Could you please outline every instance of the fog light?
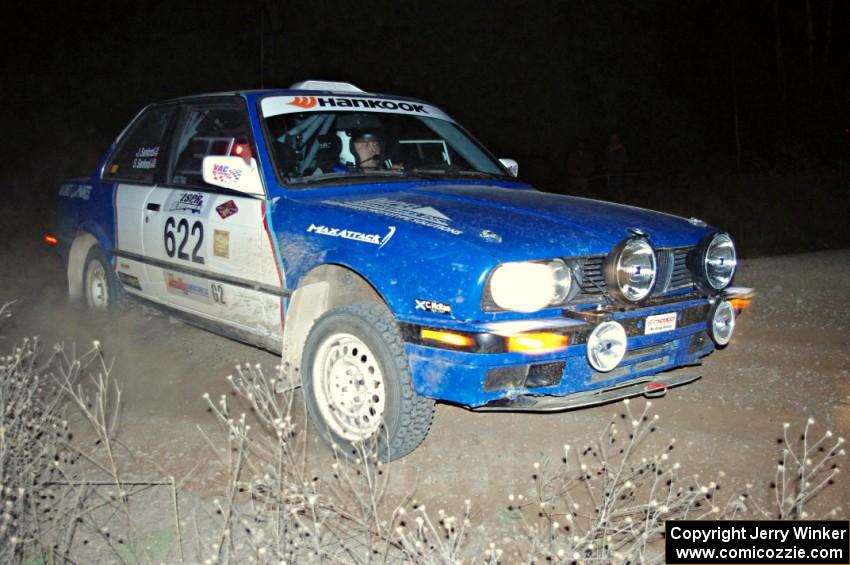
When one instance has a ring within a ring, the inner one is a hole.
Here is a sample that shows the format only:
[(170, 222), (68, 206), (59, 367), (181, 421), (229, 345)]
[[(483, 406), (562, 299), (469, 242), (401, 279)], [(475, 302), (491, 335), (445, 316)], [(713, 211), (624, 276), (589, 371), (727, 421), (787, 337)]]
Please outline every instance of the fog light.
[(709, 331), (712, 338), (718, 346), (725, 346), (730, 342), (735, 326), (735, 311), (731, 303), (724, 300), (717, 302), (712, 311), (710, 317)]
[(587, 343), (587, 355), (590, 365), (599, 372), (607, 372), (615, 368), (623, 358), (626, 350), (627, 342), (626, 333), (622, 325), (615, 321), (608, 321), (597, 326), (589, 337)]

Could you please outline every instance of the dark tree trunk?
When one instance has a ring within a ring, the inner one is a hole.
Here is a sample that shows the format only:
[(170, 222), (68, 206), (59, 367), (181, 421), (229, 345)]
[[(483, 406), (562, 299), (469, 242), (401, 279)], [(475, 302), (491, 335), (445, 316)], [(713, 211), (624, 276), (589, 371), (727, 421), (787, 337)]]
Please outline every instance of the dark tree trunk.
[(786, 79), (782, 41), (781, 24), (779, 14), (779, 0), (774, 0), (773, 6), (775, 35), (775, 50), (777, 74), (777, 90), (783, 111), (784, 111), (786, 103)]
[(825, 72), (828, 69), (830, 52), (833, 5), (834, 7), (834, 0), (829, 0), (827, 14), (825, 35), (822, 66)]
[(814, 53), (815, 41), (813, 19), (812, 13), (811, 0), (806, 0), (806, 7), (808, 30), (808, 63), (809, 85), (811, 90), (814, 86), (814, 79), (815, 75), (814, 62)]

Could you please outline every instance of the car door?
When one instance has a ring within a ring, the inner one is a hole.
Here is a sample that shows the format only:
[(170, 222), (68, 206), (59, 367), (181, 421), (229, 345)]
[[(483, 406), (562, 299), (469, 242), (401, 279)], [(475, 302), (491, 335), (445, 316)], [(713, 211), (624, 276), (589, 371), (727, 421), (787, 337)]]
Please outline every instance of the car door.
[(185, 106), (172, 140), (170, 164), (166, 182), (150, 191), (146, 201), (142, 229), (144, 254), (148, 259), (146, 270), (150, 286), (157, 300), (168, 306), (223, 326), (237, 337), (279, 340), (282, 329), (280, 319), (281, 281), (277, 276), (275, 253), (264, 226), (265, 198), (209, 185), (203, 181), (202, 162), (206, 156), (240, 156), (249, 160), (255, 153), (247, 113), (241, 99), (192, 102)]
[(146, 108), (120, 137), (118, 147), (105, 166), (102, 177), (105, 181), (115, 183), (114, 196), (115, 247), (111, 252), (116, 256), (115, 267), (116, 273), (126, 292), (148, 298), (152, 291), (145, 266), (143, 244), (143, 224), (145, 217), (145, 206), (165, 168), (167, 148), (166, 141), (177, 115), (177, 107), (173, 105)]

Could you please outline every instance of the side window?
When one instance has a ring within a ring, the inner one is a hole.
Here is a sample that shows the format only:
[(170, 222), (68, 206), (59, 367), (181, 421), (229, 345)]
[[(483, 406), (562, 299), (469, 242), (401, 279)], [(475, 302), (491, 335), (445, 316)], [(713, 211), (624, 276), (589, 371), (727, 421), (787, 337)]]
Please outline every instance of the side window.
[(208, 186), (202, 179), (202, 163), (204, 157), (212, 155), (235, 155), (250, 160), (252, 156), (249, 127), (246, 114), (241, 107), (225, 107), (195, 108), (189, 110), (183, 123), (175, 138), (175, 159), (171, 179), (172, 184), (203, 187)]
[(120, 181), (127, 181), (144, 184), (154, 183), (155, 173), (165, 159), (164, 148), (164, 137), (170, 123), (176, 112), (175, 107), (162, 107), (150, 109), (137, 119), (131, 130), (125, 135), (119, 147), (107, 165), (104, 172), (104, 179)]

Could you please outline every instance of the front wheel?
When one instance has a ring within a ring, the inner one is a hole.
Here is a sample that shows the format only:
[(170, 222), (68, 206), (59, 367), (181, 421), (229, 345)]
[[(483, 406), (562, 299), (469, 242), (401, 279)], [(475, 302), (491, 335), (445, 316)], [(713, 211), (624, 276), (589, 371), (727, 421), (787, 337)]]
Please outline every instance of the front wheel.
[(385, 461), (400, 458), (415, 449), (427, 436), (433, 417), (434, 401), (417, 394), (414, 389), (402, 339), (396, 322), (381, 304), (358, 304), (333, 308), (318, 319), (308, 335), (302, 360), (302, 381), (307, 410), (314, 425), (325, 441), (339, 446), (348, 455), (358, 443), (370, 440), (376, 441), (378, 458)]

